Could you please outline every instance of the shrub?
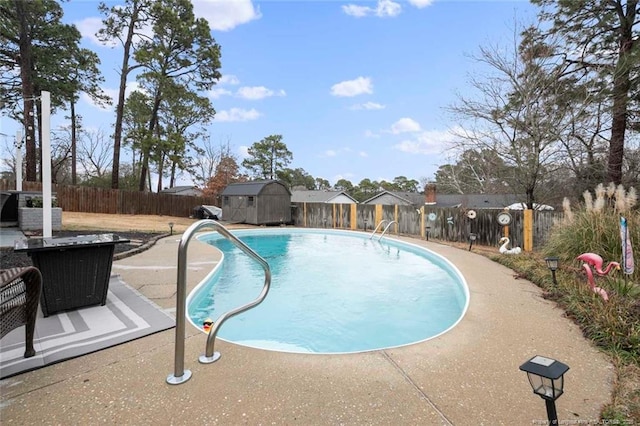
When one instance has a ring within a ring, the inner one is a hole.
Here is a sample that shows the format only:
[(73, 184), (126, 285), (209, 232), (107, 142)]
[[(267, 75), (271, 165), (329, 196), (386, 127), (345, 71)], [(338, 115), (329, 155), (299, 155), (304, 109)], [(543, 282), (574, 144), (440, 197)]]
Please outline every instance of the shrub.
[[(43, 198), (38, 196), (34, 196), (27, 200), (27, 206), (29, 207), (38, 208), (42, 208), (43, 206)], [(56, 207), (58, 207), (57, 198), (53, 197), (51, 201), (51, 206), (55, 208)]]
[[(563, 204), (565, 214), (563, 220), (555, 224), (543, 249), (543, 253), (547, 256), (558, 256), (563, 264), (579, 267), (579, 263), (576, 259), (580, 254), (590, 252), (598, 254), (607, 262), (612, 261), (620, 261), (622, 257), (622, 248), (620, 234), (620, 216), (625, 215), (631, 242), (640, 243), (640, 215), (636, 207), (637, 199), (635, 189), (631, 188), (627, 191), (621, 186), (615, 187), (612, 183), (605, 189), (601, 183), (595, 190), (595, 198), (586, 190), (584, 195), (585, 205), (577, 212), (572, 211), (567, 199)], [(633, 274), (628, 277), (632, 282), (638, 283), (640, 279), (640, 268), (636, 268)]]

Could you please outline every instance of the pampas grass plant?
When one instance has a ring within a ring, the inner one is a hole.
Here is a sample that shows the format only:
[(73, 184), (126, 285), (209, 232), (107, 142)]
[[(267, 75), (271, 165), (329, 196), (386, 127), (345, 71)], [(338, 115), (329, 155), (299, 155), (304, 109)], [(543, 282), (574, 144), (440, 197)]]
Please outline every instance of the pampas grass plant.
[[(634, 188), (627, 190), (621, 185), (615, 186), (611, 184), (606, 188), (601, 184), (596, 187), (593, 195), (588, 190), (583, 194), (584, 206), (574, 211), (566, 198), (563, 203), (564, 219), (555, 224), (548, 240), (543, 249), (543, 253), (547, 256), (558, 256), (563, 264), (579, 266), (579, 262), (575, 260), (580, 254), (590, 252), (598, 254), (607, 262), (613, 261), (620, 262), (622, 257), (622, 247), (620, 233), (620, 215), (626, 216), (630, 238), (634, 248), (639, 247), (640, 241), (640, 215), (637, 208), (637, 194)], [(640, 268), (636, 268), (635, 272), (627, 278), (632, 281), (638, 282), (640, 278)], [(640, 257), (640, 253), (637, 248), (634, 254)]]

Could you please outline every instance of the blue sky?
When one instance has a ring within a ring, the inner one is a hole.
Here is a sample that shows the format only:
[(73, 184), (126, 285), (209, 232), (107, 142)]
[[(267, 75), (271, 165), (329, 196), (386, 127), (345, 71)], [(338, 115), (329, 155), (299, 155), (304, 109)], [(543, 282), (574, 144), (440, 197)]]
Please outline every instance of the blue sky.
[[(468, 82), (470, 74), (484, 71), (470, 56), (478, 52), (479, 46), (506, 43), (513, 39), (514, 21), (529, 22), (535, 18), (536, 9), (526, 1), (462, 1), (430, 0), (353, 2), (347, 1), (302, 1), (194, 0), (196, 14), (209, 20), (213, 35), (222, 48), (222, 81), (208, 94), (218, 114), (209, 128), (212, 143), (228, 141), (241, 160), (251, 144), (271, 134), (280, 134), (293, 156), (291, 168), (302, 168), (315, 177), (322, 177), (334, 183), (343, 177), (356, 184), (365, 178), (390, 180), (401, 175), (415, 180), (432, 179), (438, 167), (446, 161), (450, 128), (456, 124), (444, 109), (454, 101), (456, 93), (471, 94)], [(64, 21), (76, 24), (83, 34), (83, 45), (95, 51), (101, 58), (106, 91), (116, 96), (118, 84), (116, 66), (121, 60), (121, 50), (100, 45), (92, 38), (100, 23), (96, 1), (72, 0), (64, 5)], [(109, 134), (114, 118), (113, 110), (103, 111), (83, 99), (78, 107), (86, 127), (102, 128)], [(13, 135), (19, 124), (2, 117), (1, 133)], [(133, 76), (129, 85), (136, 87)], [(53, 117), (53, 128), (59, 118)]]

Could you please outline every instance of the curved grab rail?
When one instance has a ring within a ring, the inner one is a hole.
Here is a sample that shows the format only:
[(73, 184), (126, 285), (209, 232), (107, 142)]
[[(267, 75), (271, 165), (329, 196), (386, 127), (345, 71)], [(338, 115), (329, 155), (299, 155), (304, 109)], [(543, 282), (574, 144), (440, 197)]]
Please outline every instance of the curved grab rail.
[(225, 321), (236, 315), (241, 313), (254, 307), (263, 301), (267, 295), (270, 288), (271, 276), (270, 268), (267, 262), (244, 243), (224, 228), (218, 230), (239, 248), (259, 263), (263, 268), (265, 272), (265, 279), (263, 288), (259, 296), (253, 301), (225, 313), (220, 316), (209, 333), (207, 338), (205, 355), (199, 356), (199, 362), (204, 363), (210, 363), (214, 362), (220, 358), (219, 352), (214, 352), (215, 338), (219, 329)]
[(379, 223), (373, 231), (370, 237), (371, 240), (373, 237), (383, 224), (387, 222), (387, 221), (388, 220), (384, 219), (379, 222)]
[(378, 241), (380, 241), (387, 231), (395, 222), (396, 226), (398, 223), (398, 222), (394, 220), (390, 222), (389, 222), (387, 226), (385, 228), (381, 234), (378, 239)]
[(215, 221), (206, 219), (193, 223), (184, 233), (180, 241), (178, 252), (177, 277), (175, 350), (174, 365), (174, 374), (167, 376), (167, 384), (182, 384), (191, 378), (191, 372), (184, 369), (184, 357), (186, 309), (187, 247), (194, 234), (203, 228), (211, 227), (259, 263), (265, 271), (265, 282), (262, 292), (256, 300), (226, 313), (222, 315), (210, 332), (207, 339), (206, 350), (207, 357), (201, 356), (199, 361), (207, 363), (213, 362), (220, 358), (220, 354), (215, 355), (213, 351), (215, 338), (220, 327), (226, 320), (261, 303), (269, 291), (271, 280), (271, 272), (268, 263), (254, 251), (230, 232), (222, 225)]

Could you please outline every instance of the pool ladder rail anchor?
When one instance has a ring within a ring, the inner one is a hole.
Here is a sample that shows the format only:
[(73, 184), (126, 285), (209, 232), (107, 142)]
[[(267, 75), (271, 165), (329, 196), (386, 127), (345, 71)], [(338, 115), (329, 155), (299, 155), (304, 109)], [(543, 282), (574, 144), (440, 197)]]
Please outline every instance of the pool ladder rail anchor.
[(169, 375), (166, 380), (168, 384), (175, 385), (184, 383), (190, 379), (192, 375), (191, 370), (184, 370), (184, 358), (186, 311), (186, 286), (187, 264), (187, 250), (189, 242), (195, 233), (203, 228), (212, 228), (261, 265), (265, 273), (265, 279), (263, 288), (259, 296), (255, 300), (225, 313), (220, 316), (208, 334), (206, 343), (205, 354), (199, 357), (199, 363), (209, 364), (218, 360), (222, 355), (214, 350), (215, 339), (219, 329), (226, 320), (258, 305), (265, 299), (269, 291), (271, 282), (271, 273), (269, 265), (265, 260), (223, 226), (214, 220), (206, 219), (194, 223), (186, 230), (181, 239), (178, 250), (177, 281), (176, 321), (175, 344), (174, 373)]
[[(378, 238), (379, 242), (385, 234), (386, 234), (388, 230), (394, 223), (398, 226), (398, 221), (392, 220), (394, 221), (390, 221), (384, 229), (383, 231)], [(372, 233), (370, 237), (370, 239), (372, 239), (380, 228), (381, 228), (383, 224), (387, 223), (388, 222), (385, 218), (385, 220), (380, 221)]]

